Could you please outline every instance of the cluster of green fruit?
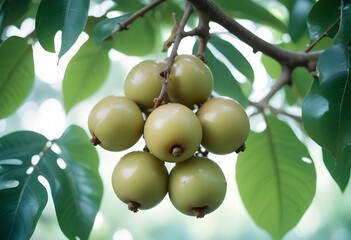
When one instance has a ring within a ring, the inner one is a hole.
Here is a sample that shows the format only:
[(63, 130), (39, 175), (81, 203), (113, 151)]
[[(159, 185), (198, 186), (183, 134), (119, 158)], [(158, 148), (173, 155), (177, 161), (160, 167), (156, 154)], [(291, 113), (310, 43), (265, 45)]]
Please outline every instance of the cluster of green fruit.
[[(224, 200), (227, 185), (225, 177), (220, 167), (213, 161), (208, 158), (201, 149), (216, 154), (226, 154), (244, 149), (244, 143), (248, 136), (250, 127), (248, 117), (244, 109), (235, 101), (229, 98), (217, 97), (210, 98), (214, 83), (211, 71), (199, 58), (191, 55), (177, 55), (171, 70), (167, 91), (170, 103), (164, 104), (154, 109), (154, 99), (158, 97), (161, 90), (163, 79), (159, 74), (166, 68), (166, 63), (149, 60), (143, 61), (132, 68), (126, 77), (124, 84), (125, 96), (108, 96), (96, 104), (91, 111), (88, 120), (88, 126), (92, 136), (92, 143), (110, 151), (121, 151), (129, 149), (143, 136), (146, 144), (144, 151), (132, 151), (123, 156), (115, 166), (112, 176), (112, 184), (117, 197), (128, 205), (129, 209), (135, 212), (139, 209), (148, 209), (157, 205), (169, 193), (170, 200), (177, 210), (185, 214), (200, 217), (217, 209)], [(165, 162), (175, 163), (170, 172), (166, 168)]]

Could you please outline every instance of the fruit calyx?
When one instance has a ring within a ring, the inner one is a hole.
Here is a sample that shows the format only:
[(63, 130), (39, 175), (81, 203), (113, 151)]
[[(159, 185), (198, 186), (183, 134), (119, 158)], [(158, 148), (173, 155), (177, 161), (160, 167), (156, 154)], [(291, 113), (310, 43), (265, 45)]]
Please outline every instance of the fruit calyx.
[(244, 142), (237, 150), (234, 151), (237, 153), (244, 152), (246, 148), (246, 146)]
[(92, 134), (92, 138), (90, 140), (91, 143), (95, 146), (99, 145), (101, 142), (96, 136), (95, 134)]
[(128, 201), (128, 208), (129, 210), (134, 212), (134, 213), (138, 212), (139, 209), (141, 205), (140, 203), (133, 201)]
[(209, 208), (206, 204), (205, 206), (201, 207), (196, 207), (192, 208), (192, 211), (196, 217), (197, 218), (202, 218), (204, 217), (206, 212)]
[(170, 152), (173, 156), (178, 158), (179, 157), (180, 157), (185, 150), (185, 147), (184, 146), (179, 144), (175, 144), (175, 146), (174, 144), (170, 150)]

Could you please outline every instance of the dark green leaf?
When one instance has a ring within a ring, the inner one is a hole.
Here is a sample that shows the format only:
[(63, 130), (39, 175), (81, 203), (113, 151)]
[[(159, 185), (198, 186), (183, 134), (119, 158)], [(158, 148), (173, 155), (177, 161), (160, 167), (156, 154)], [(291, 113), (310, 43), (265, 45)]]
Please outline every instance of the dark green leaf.
[(27, 43), (27, 39), (23, 39), (18, 37), (11, 37), (4, 42), (0, 47), (0, 119), (10, 115), (20, 106), (31, 91), (34, 81), (34, 67), (32, 46)]
[(340, 26), (336, 36), (335, 37), (335, 42), (338, 43), (339, 43), (345, 46), (349, 46), (351, 43), (351, 30), (350, 26), (351, 20), (351, 2), (349, 1), (344, 0), (343, 2), (342, 0), (341, 13)]
[(229, 42), (222, 39), (216, 34), (212, 34), (209, 41), (220, 53), (224, 55), (233, 66), (240, 72), (251, 82), (253, 82), (254, 76), (254, 72), (250, 64), (246, 58), (230, 43)]
[(224, 0), (215, 0), (214, 2), (218, 4), (221, 8), (223, 10), (231, 15), (232, 17), (237, 18), (247, 19), (251, 20), (256, 23), (262, 24), (273, 27), (278, 30), (282, 32), (286, 32), (287, 28), (284, 23), (277, 18), (267, 9), (261, 5), (257, 3), (257, 1), (248, 0), (244, 1), (240, 0), (230, 0), (232, 1)]
[(328, 37), (333, 38), (337, 31), (338, 27), (336, 23), (340, 20), (340, 11), (339, 9), (340, 5), (340, 1), (330, 0), (320, 0), (315, 3), (310, 12), (307, 23), (309, 35), (312, 43), (313, 42), (323, 35), (328, 30)]
[(94, 34), (97, 44), (101, 45), (105, 40), (110, 40), (107, 38), (111, 37), (111, 34), (119, 27), (119, 23), (125, 20), (133, 14), (131, 13), (130, 13), (120, 16), (114, 18), (106, 19), (97, 24), (95, 30), (94, 29)]
[(304, 144), (299, 141), (289, 126), (285, 123), (273, 117), (266, 117), (267, 128), (261, 133), (251, 132), (246, 143), (247, 148), (244, 152), (239, 154), (236, 169), (236, 178), (240, 194), (244, 204), (247, 210), (257, 225), (258, 225), (270, 233), (274, 239), (282, 239), (285, 234), (297, 224), (309, 206), (314, 196), (316, 187), (316, 174), (314, 164), (306, 159), (310, 157), (307, 149)]
[(309, 93), (306, 97), (303, 104), (302, 111), (303, 122), (306, 130), (309, 135), (316, 143), (330, 151), (338, 161), (345, 147), (351, 144), (351, 130), (350, 126), (351, 118), (351, 91), (350, 60), (350, 53), (342, 45), (333, 45), (322, 53), (317, 66), (319, 73), (319, 79), (314, 80), (313, 84)]
[(68, 128), (59, 139), (55, 140), (61, 151), (57, 156), (64, 161), (65, 167), (61, 167), (57, 164), (46, 164), (44, 175), (50, 183), (57, 216), (60, 227), (66, 236), (70, 239), (75, 239), (77, 236), (80, 239), (87, 239), (93, 226), (95, 218), (100, 206), (103, 188), (101, 179), (98, 170), (99, 159), (96, 150), (89, 140), (89, 138), (82, 128), (73, 125)]
[[(213, 45), (209, 44), (207, 45), (212, 46), (212, 49), (207, 49), (206, 54), (206, 58), (208, 66), (213, 74), (214, 80), (214, 90), (217, 94), (230, 97), (238, 101), (242, 106), (246, 107), (248, 104), (248, 99), (244, 95), (240, 86), (238, 82), (231, 73), (225, 64), (218, 59), (217, 58), (212, 51), (214, 51)], [(197, 49), (198, 44), (196, 42), (193, 49), (193, 55), (196, 51), (194, 50)]]
[(39, 41), (43, 48), (48, 51), (53, 52), (55, 51), (54, 44), (54, 38), (57, 32), (60, 30), (62, 31), (61, 46), (58, 56), (61, 57), (72, 47), (83, 30), (87, 21), (90, 0), (42, 0), (38, 9), (36, 20), (36, 33)]
[(351, 163), (351, 147), (347, 146), (340, 157), (339, 161), (336, 164), (335, 159), (329, 151), (323, 149), (323, 157), (324, 163), (328, 170), (330, 174), (338, 185), (341, 191), (343, 192), (346, 188), (350, 179)]
[(138, 19), (130, 25), (128, 30), (121, 31), (116, 33), (113, 38), (113, 48), (127, 55), (142, 56), (146, 55), (151, 53), (157, 49), (161, 50), (162, 46), (160, 42), (160, 31), (158, 23), (153, 19), (146, 15), (142, 19)]
[(4, 29), (11, 24), (12, 24), (25, 13), (29, 9), (29, 5), (31, 2), (31, 0), (20, 0), (14, 1), (6, 0), (2, 0), (2, 2), (0, 2), (0, 37), (2, 34)]
[(288, 28), (288, 33), (290, 34), (292, 41), (296, 42), (297, 41), (303, 36), (307, 28), (307, 24), (306, 23), (307, 17), (314, 2), (314, 0), (295, 0), (293, 5), (291, 9), (288, 11), (290, 12)]
[(90, 96), (100, 88), (106, 79), (108, 74), (110, 63), (108, 55), (108, 49), (106, 49), (101, 46), (97, 46), (92, 36), (91, 35), (87, 42), (85, 42), (76, 55), (71, 60), (66, 70), (63, 82), (63, 95), (64, 105), (67, 112), (76, 104)]
[(0, 138), (0, 236), (4, 239), (29, 239), (33, 232), (41, 214), (47, 202), (48, 196), (45, 188), (38, 180), (38, 176), (41, 174), (38, 165), (33, 165), (32, 160), (32, 156), (37, 155), (43, 151), (48, 141), (44, 136), (33, 132), (25, 131), (21, 131), (10, 134)]

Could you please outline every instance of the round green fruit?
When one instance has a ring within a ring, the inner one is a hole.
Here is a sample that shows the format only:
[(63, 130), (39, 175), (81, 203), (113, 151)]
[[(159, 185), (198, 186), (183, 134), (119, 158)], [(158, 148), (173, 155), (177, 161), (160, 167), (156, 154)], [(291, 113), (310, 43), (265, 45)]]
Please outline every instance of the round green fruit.
[(122, 151), (127, 149), (134, 145), (138, 141), (141, 136), (143, 131), (144, 121), (142, 114), (138, 106), (131, 100), (125, 97), (119, 96), (108, 96), (99, 101), (92, 109), (88, 117), (88, 126), (89, 130), (92, 135), (92, 139), (91, 140), (94, 145), (99, 145), (103, 148), (110, 151)]
[(214, 82), (212, 73), (206, 64), (201, 61), (198, 57), (191, 55), (178, 55), (175, 59), (174, 63), (171, 70), (170, 79), (167, 86), (167, 91), (171, 102), (181, 103), (191, 108), (196, 104), (201, 104), (207, 100), (211, 94), (213, 87)]
[(144, 129), (144, 139), (149, 150), (157, 157), (163, 161), (172, 162), (180, 162), (192, 156), (196, 151), (200, 145), (202, 137), (202, 128), (199, 120), (191, 110), (185, 106), (177, 103), (170, 103), (168, 104), (162, 105), (154, 110), (149, 116), (146, 121)]
[(168, 172), (163, 162), (148, 152), (136, 151), (138, 152), (131, 152), (122, 157), (116, 165), (113, 171), (112, 178), (112, 185), (115, 193), (119, 199), (128, 205), (129, 210), (136, 212), (140, 209), (149, 209), (157, 205), (166, 196), (168, 189)]
[(170, 200), (177, 210), (184, 214), (191, 216), (195, 216), (198, 218), (204, 217), (204, 215), (212, 212), (218, 208), (223, 201), (226, 194), (227, 183), (224, 175), (220, 167), (216, 163), (209, 159), (204, 157), (197, 157), (195, 156), (187, 160), (176, 164), (176, 165), (171, 171), (169, 177), (169, 184), (168, 188)]
[(249, 135), (250, 127), (249, 119), (245, 111), (239, 103), (232, 99), (221, 97), (217, 97), (208, 100), (201, 106), (197, 113), (196, 113), (201, 123), (203, 131), (202, 146), (206, 148), (209, 151), (216, 154), (227, 154), (236, 151), (238, 152), (244, 149), (244, 143)]
[(160, 74), (166, 66), (166, 64), (162, 62), (157, 62), (153, 60), (145, 60), (134, 66), (129, 72), (126, 76), (123, 87), (124, 89), (125, 96), (129, 98), (143, 108), (149, 109), (154, 107), (154, 104), (153, 100), (159, 96), (161, 90), (163, 79)]

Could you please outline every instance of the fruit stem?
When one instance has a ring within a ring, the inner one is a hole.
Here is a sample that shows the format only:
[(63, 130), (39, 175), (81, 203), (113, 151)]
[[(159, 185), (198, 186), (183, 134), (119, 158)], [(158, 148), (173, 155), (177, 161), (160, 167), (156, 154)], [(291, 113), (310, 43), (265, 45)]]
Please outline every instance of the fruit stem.
[(139, 209), (141, 205), (140, 203), (133, 201), (128, 201), (127, 204), (128, 204), (128, 208), (129, 210), (134, 212), (134, 213), (138, 212)]
[(101, 142), (96, 136), (97, 135), (93, 134), (91, 139), (90, 140), (91, 143), (95, 146), (99, 145)]
[(196, 217), (197, 218), (203, 218), (205, 216), (205, 212), (210, 208), (206, 205), (202, 207), (196, 207), (192, 208), (192, 211)]
[(170, 152), (173, 156), (178, 158), (179, 157), (181, 156), (185, 149), (184, 146), (180, 145), (174, 145), (170, 150)]

